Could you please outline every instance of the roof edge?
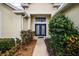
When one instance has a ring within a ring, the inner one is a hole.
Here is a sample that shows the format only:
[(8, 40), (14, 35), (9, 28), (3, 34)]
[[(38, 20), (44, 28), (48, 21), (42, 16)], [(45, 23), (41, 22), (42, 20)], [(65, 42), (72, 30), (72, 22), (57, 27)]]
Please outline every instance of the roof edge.
[(18, 10), (20, 9), (16, 7), (9, 3), (2, 3), (8, 6), (14, 10)]
[(25, 13), (24, 10), (14, 10), (13, 12), (16, 14), (24, 14)]
[(23, 10), (19, 11), (21, 10), (18, 11), (14, 10), (16, 11), (12, 11), (16, 14), (23, 15), (23, 17), (28, 17), (27, 13)]
[[(63, 4), (59, 7), (57, 11), (53, 16), (58, 15), (56, 14), (60, 13), (65, 9), (67, 9), (71, 4), (69, 3), (65, 3)], [(66, 7), (67, 7), (67, 8), (66, 8)]]

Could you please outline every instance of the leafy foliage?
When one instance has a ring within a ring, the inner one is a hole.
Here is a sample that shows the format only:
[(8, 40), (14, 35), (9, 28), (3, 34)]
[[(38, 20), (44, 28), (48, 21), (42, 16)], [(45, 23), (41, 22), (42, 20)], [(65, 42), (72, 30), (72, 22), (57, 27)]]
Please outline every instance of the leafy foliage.
[(14, 45), (15, 47), (15, 40), (12, 38), (0, 38), (0, 51), (5, 52), (6, 50), (10, 50)]
[[(18, 38), (16, 38), (16, 40), (13, 38), (0, 38), (0, 56), (12, 56), (16, 55), (16, 53), (20, 48), (21, 44), (21, 40)], [(15, 41), (16, 41), (16, 42), (15, 43)]]
[(33, 38), (34, 34), (34, 32), (30, 30), (26, 31), (21, 31), (21, 35), (22, 41), (24, 44), (27, 44), (31, 42)]
[(79, 36), (78, 35), (74, 35), (73, 37), (73, 35), (69, 36), (65, 35), (64, 41), (65, 40), (64, 44), (63, 44), (65, 52), (65, 55), (71, 55), (69, 56), (74, 55), (76, 55), (74, 56), (79, 55)]
[[(68, 38), (64, 36), (67, 35), (67, 36), (71, 36), (71, 35), (78, 35), (77, 29), (74, 26), (73, 22), (71, 21), (68, 18), (63, 15), (59, 14), (57, 15), (51, 19), (50, 23), (49, 23), (49, 33), (51, 37), (50, 41), (52, 42), (50, 43), (52, 48), (54, 52), (54, 55), (66, 55), (65, 53), (65, 49), (64, 46), (63, 46), (66, 40), (68, 40)], [(66, 38), (65, 40), (64, 38)], [(68, 48), (66, 47), (66, 48)], [(68, 55), (68, 54), (67, 54)], [(70, 54), (69, 54), (70, 55)], [(71, 55), (72, 55), (72, 54)]]

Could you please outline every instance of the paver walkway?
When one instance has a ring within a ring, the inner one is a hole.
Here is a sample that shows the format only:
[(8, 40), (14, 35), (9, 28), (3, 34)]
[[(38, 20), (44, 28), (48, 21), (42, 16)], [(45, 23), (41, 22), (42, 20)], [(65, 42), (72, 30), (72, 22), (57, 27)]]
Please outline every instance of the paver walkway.
[(48, 54), (47, 49), (45, 44), (44, 39), (38, 39), (36, 45), (34, 49), (33, 56), (48, 56)]

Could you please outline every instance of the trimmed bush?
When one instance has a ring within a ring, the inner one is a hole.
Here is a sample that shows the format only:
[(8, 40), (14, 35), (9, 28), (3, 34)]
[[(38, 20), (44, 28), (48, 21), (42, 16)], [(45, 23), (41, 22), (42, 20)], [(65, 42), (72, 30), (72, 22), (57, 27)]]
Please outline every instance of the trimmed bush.
[[(51, 44), (51, 47), (54, 53), (54, 55), (60, 55), (61, 56), (61, 55), (73, 55), (72, 53), (70, 54), (69, 52), (68, 54), (65, 54), (66, 50), (65, 51), (64, 44), (66, 42), (67, 38), (65, 39), (65, 35), (67, 35), (67, 36), (78, 35), (78, 32), (77, 29), (74, 27), (74, 25), (72, 21), (70, 21), (67, 17), (64, 16), (64, 15), (61, 15), (61, 14), (57, 15), (51, 19), (51, 21), (49, 22), (49, 33), (51, 37), (50, 41), (52, 42), (50, 44)], [(72, 52), (72, 51), (69, 51)], [(76, 53), (73, 51), (73, 52)], [(67, 47), (66, 47), (67, 48)], [(74, 55), (75, 55), (75, 54)]]
[(21, 31), (21, 35), (22, 41), (24, 44), (27, 44), (31, 42), (33, 38), (34, 34), (34, 32), (30, 30), (26, 30), (28, 31)]
[(11, 48), (15, 46), (15, 40), (12, 38), (0, 38), (0, 51), (2, 51), (2, 53), (6, 51), (6, 50), (10, 50)]

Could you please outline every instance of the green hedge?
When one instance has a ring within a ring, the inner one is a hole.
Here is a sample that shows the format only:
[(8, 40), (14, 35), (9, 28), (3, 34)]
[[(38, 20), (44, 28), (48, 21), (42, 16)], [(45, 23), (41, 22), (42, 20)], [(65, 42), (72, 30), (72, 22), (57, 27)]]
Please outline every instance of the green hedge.
[[(74, 26), (73, 22), (69, 20), (67, 17), (64, 16), (64, 15), (59, 14), (52, 18), (51, 21), (49, 22), (49, 33), (51, 37), (50, 41), (52, 42), (50, 43), (52, 50), (54, 50), (53, 52), (54, 52), (54, 55), (73, 55), (71, 52), (73, 51), (70, 51), (70, 53), (67, 54), (65, 54), (66, 50), (65, 48), (69, 49), (68, 48), (66, 44), (64, 45), (65, 41), (68, 39), (65, 37), (70, 36), (71, 37), (72, 35), (74, 36), (74, 35), (78, 35), (78, 32), (77, 29)], [(63, 46), (66, 46), (66, 47)], [(65, 35), (66, 35), (66, 36)], [(74, 53), (75, 53), (75, 52)], [(70, 54), (71, 53), (71, 54)], [(74, 55), (75, 55), (75, 54)]]
[(0, 38), (0, 51), (5, 52), (6, 50), (10, 50), (14, 45), (15, 47), (15, 40), (12, 38)]

